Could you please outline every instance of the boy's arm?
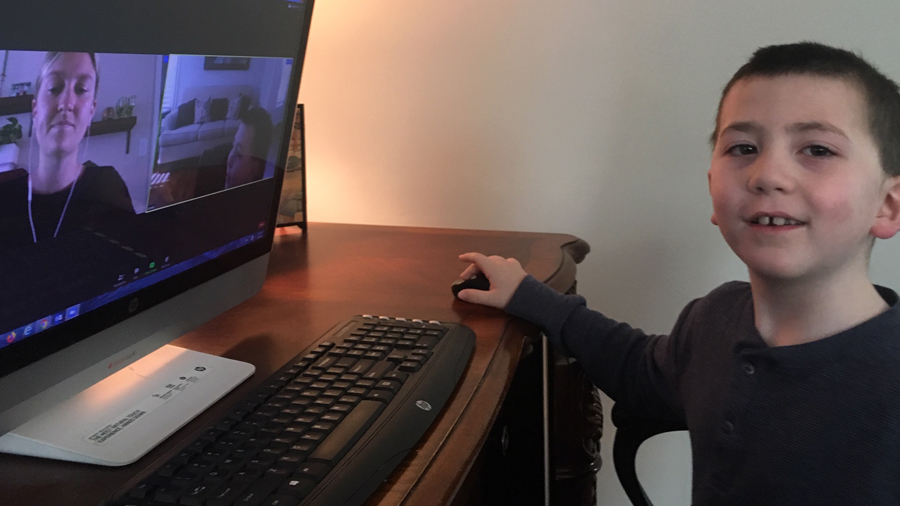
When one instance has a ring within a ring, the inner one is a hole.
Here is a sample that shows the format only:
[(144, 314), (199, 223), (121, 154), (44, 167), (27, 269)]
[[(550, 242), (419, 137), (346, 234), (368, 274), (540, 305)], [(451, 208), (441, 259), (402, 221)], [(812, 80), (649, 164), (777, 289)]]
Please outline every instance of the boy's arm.
[[(667, 336), (652, 336), (586, 308), (584, 297), (576, 295), (562, 295), (524, 272), (516, 260), (470, 253), (459, 258), (472, 263), (460, 277), (464, 279), (482, 271), (492, 283), (490, 291), (465, 290), (460, 292), (460, 299), (500, 308), (515, 316), (528, 320), (542, 328), (557, 350), (578, 360), (591, 380), (616, 402), (624, 402), (650, 416), (667, 418), (682, 417), (676, 385), (677, 381), (678, 340)], [(678, 335), (692, 304), (683, 311), (673, 335)]]
[(682, 419), (682, 400), (678, 392), (679, 364), (685, 343), (679, 336), (694, 303), (689, 304), (683, 311), (671, 336), (649, 335), (624, 323), (616, 321), (586, 307), (584, 297), (577, 295), (562, 295), (529, 275), (522, 282), (505, 309), (508, 313), (530, 321), (541, 327), (559, 352), (577, 359), (591, 381), (616, 402), (622, 402), (631, 407), (632, 411), (656, 418)]

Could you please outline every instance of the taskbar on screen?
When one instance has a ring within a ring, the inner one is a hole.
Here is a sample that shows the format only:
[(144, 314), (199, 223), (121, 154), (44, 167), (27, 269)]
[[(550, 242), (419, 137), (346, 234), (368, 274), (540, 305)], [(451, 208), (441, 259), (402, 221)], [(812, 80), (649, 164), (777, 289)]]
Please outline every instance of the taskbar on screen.
[(220, 247), (186, 261), (173, 265), (168, 265), (168, 258), (159, 265), (151, 264), (145, 272), (135, 272), (135, 280), (130, 283), (120, 279), (113, 290), (69, 307), (8, 332), (0, 333), (0, 348), (25, 339), (121, 298), (166, 279), (253, 242), (262, 239), (265, 235), (265, 231), (258, 231), (252, 234), (242, 237)]

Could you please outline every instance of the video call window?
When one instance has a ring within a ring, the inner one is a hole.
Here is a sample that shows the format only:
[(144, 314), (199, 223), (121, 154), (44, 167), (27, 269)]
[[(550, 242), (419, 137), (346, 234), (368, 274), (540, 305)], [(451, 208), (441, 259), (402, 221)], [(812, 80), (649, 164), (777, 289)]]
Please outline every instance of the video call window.
[(285, 99), (293, 61), (285, 58), (259, 58), (183, 55), (170, 55), (163, 64), (164, 82), (157, 153), (149, 199), (149, 209), (156, 209), (274, 176), (275, 158), (280, 148), (275, 133), (280, 128), (272, 124), (284, 116)]
[(37, 51), (2, 51), (5, 79), (0, 94), (7, 99), (0, 119), (8, 132), (16, 129), (15, 140), (8, 136), (0, 147), (0, 181), (3, 185), (0, 233), (7, 245), (50, 238), (94, 221), (146, 212), (149, 187), (148, 173), (153, 163), (152, 145), (159, 108), (161, 57), (154, 55), (87, 53), (64, 53)]
[[(263, 237), (271, 188), (251, 184), (262, 180), (271, 186), (281, 142), (293, 58), (21, 51), (0, 51), (0, 66), (5, 69), (0, 90), (0, 276), (20, 289), (0, 295), (0, 348), (44, 330)], [(166, 211), (178, 203), (178, 212)]]

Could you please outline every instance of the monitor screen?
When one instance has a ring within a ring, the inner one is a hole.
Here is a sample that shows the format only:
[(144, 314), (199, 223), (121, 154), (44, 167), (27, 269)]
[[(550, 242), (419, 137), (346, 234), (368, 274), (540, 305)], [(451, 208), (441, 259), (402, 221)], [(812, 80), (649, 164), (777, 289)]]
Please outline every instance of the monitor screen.
[[(267, 254), (272, 244), (278, 199), (312, 9), (312, 0), (156, 0), (149, 2), (51, 0), (3, 5), (0, 20), (0, 383), (13, 374), (72, 347)], [(120, 346), (93, 351), (87, 362), (107, 360), (131, 344), (124, 340)], [(0, 390), (0, 414), (21, 399)]]

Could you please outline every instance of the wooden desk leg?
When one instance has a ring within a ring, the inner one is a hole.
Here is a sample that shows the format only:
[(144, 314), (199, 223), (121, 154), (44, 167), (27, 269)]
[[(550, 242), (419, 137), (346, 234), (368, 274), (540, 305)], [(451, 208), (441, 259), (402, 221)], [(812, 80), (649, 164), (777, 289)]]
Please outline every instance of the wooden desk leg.
[(596, 502), (596, 475), (601, 466), (600, 443), (603, 427), (603, 415), (599, 392), (587, 378), (578, 362), (558, 355), (551, 349), (549, 355), (550, 360), (549, 375), (550, 411), (550, 505), (563, 505), (594, 506)]

